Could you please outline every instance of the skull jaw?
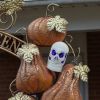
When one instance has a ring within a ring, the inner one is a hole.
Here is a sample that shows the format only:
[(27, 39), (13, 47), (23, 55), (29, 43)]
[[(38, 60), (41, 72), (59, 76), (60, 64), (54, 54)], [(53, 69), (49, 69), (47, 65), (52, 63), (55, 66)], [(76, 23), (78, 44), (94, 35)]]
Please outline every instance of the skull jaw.
[(63, 65), (59, 63), (58, 64), (54, 63), (53, 64), (50, 60), (47, 65), (47, 68), (52, 71), (57, 72), (62, 72)]

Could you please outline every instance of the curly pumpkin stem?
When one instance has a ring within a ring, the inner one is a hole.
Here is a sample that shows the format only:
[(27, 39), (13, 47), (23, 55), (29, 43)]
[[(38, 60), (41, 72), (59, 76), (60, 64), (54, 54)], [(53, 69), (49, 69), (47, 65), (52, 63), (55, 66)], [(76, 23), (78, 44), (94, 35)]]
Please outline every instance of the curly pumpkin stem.
[[(59, 5), (55, 3), (52, 3), (48, 5), (46, 11), (46, 17), (50, 15), (48, 15), (48, 10), (50, 12), (54, 12), (55, 10), (55, 6), (58, 7), (59, 7)], [(51, 8), (51, 9), (50, 10), (50, 8)]]

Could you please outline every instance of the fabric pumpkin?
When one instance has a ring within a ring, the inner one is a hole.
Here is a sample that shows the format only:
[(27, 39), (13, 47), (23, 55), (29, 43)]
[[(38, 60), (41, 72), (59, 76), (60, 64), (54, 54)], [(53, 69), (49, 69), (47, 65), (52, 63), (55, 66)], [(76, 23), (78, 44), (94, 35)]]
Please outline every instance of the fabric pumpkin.
[(54, 17), (42, 17), (35, 20), (30, 24), (29, 25), (27, 31), (28, 36), (30, 41), (33, 43), (38, 44), (36, 45), (49, 46), (53, 44), (53, 43), (59, 41), (63, 41), (66, 35), (66, 31), (67, 29), (66, 27), (68, 23), (64, 18), (60, 18), (60, 16), (55, 16), (57, 17), (52, 18)]
[(72, 64), (67, 64), (69, 65), (66, 65), (57, 82), (57, 83), (48, 90), (45, 92), (44, 93), (41, 100), (82, 100), (82, 98), (80, 94), (78, 83), (78, 79), (74, 78), (73, 79), (74, 67)]
[(34, 58), (31, 63), (25, 62), (26, 61), (22, 59), (21, 62), (19, 70), (17, 74), (16, 81), (16, 85), (17, 89), (23, 92), (28, 93), (38, 93), (46, 90), (52, 85), (53, 81), (53, 74), (49, 71), (48, 70), (46, 67), (46, 65), (43, 61), (40, 55), (34, 55), (33, 59)]

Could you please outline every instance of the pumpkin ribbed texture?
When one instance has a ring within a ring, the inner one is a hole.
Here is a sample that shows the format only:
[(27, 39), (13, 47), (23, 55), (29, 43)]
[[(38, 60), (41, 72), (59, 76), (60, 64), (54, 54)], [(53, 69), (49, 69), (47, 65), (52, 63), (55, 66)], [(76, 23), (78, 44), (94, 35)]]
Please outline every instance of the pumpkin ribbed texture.
[(44, 46), (49, 46), (53, 44), (55, 42), (59, 41), (63, 41), (66, 35), (66, 34), (58, 32), (55, 30), (49, 31), (47, 27), (47, 23), (49, 18), (52, 18), (50, 17), (42, 17), (40, 18), (39, 18), (35, 20), (30, 24), (29, 25), (27, 31), (28, 37), (31, 42), (37, 45)]
[(21, 64), (19, 70), (17, 74), (16, 81), (16, 85), (17, 89), (23, 92), (28, 93), (37, 93), (42, 92), (46, 90), (52, 85), (53, 81), (53, 74), (49, 71), (48, 70), (46, 67), (46, 64), (45, 64), (40, 56), (41, 55), (35, 55), (33, 60), (31, 64), (26, 62), (23, 60), (22, 59)]
[(78, 81), (78, 79), (74, 78), (73, 79), (73, 74), (74, 68), (72, 64), (67, 64), (69, 65), (66, 65), (63, 71), (60, 76), (60, 77), (55, 85), (50, 88), (50, 89), (45, 92), (44, 93), (41, 100), (82, 100), (79, 90)]

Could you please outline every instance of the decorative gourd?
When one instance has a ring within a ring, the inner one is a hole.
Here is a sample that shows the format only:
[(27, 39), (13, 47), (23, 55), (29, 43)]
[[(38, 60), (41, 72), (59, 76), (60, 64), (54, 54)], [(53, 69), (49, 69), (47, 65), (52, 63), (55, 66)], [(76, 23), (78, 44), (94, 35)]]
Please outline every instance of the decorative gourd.
[(23, 92), (18, 92), (16, 95), (8, 99), (9, 100), (35, 100), (35, 98), (22, 93)]
[[(38, 52), (36, 53), (37, 48), (34, 44), (34, 46), (32, 44), (27, 46), (29, 47), (27, 48), (26, 49), (25, 46), (21, 46), (25, 48), (22, 48), (19, 49), (17, 54), (19, 55), (23, 55), (22, 58), (19, 70), (17, 74), (16, 81), (16, 86), (18, 90), (26, 93), (38, 93), (46, 90), (52, 85), (53, 81), (53, 75), (46, 67), (46, 65), (42, 58)], [(31, 58), (32, 58), (31, 55), (32, 52), (34, 52), (33, 55), (33, 61)], [(28, 55), (26, 51), (25, 53), (25, 49), (27, 51), (28, 48), (29, 52), (28, 50)], [(32, 50), (32, 46), (35, 47)], [(31, 63), (30, 61), (29, 63), (30, 59), (32, 60)]]
[(55, 42), (59, 41), (63, 41), (66, 35), (66, 31), (67, 29), (66, 27), (68, 23), (64, 18), (60, 18), (60, 16), (56, 16), (55, 18), (53, 17), (42, 17), (35, 20), (30, 24), (29, 25), (27, 31), (28, 36), (32, 43), (39, 45), (47, 46), (51, 45)]
[(72, 64), (67, 64), (69, 65), (66, 65), (63, 71), (60, 76), (60, 77), (55, 85), (50, 88), (50, 89), (45, 92), (44, 93), (41, 100), (82, 100), (81, 96), (80, 95), (78, 84), (78, 80), (74, 78), (73, 79), (74, 67)]
[(23, 92), (30, 93), (36, 93), (41, 92), (46, 90), (51, 86), (53, 82), (53, 78), (52, 73), (51, 73), (47, 70), (46, 66), (43, 62), (42, 58), (38, 55), (39, 56), (35, 55), (37, 56), (34, 56), (34, 61), (33, 59), (32, 64), (28, 63), (23, 60), (22, 59), (21, 64), (19, 70), (17, 74), (16, 81), (16, 85), (17, 89)]

